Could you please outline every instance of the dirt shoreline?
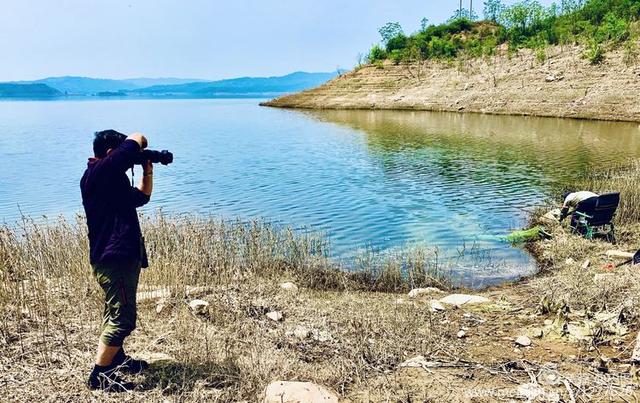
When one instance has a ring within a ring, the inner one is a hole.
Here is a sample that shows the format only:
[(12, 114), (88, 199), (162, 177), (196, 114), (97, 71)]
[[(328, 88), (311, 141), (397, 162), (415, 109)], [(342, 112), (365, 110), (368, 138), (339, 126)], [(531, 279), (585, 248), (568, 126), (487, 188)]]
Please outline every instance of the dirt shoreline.
[(437, 111), (549, 117), (640, 122), (640, 105), (637, 101), (640, 90), (640, 67), (633, 52), (622, 50), (607, 51), (603, 64), (593, 66), (584, 57), (585, 49), (578, 46), (557, 46), (547, 48), (544, 62), (531, 50), (522, 50), (510, 56), (505, 49), (499, 49), (496, 55), (489, 58), (451, 61), (428, 61), (421, 63), (395, 65), (387, 61), (382, 68), (370, 65), (355, 69), (319, 87), (298, 93), (283, 96), (261, 104), (273, 107), (309, 109), (384, 109)]

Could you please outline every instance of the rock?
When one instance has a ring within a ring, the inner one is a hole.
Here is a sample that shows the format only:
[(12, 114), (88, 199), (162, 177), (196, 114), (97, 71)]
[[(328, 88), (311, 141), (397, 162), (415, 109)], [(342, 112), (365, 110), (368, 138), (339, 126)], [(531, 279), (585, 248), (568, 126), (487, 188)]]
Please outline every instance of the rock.
[(460, 330), (457, 334), (458, 339), (459, 338), (463, 338), (466, 337), (466, 332), (464, 330)]
[(544, 332), (542, 329), (538, 328), (535, 328), (531, 330), (531, 335), (536, 338), (541, 338), (544, 336)]
[(447, 309), (446, 308), (440, 301), (436, 300), (431, 300), (430, 303), (430, 307), (432, 312), (444, 311)]
[(281, 312), (277, 311), (271, 311), (266, 314), (266, 317), (274, 321), (278, 322), (283, 320), (283, 315)]
[(167, 302), (166, 298), (162, 298), (156, 302), (156, 312), (157, 314), (161, 314), (164, 309), (165, 309)]
[(194, 314), (203, 314), (207, 311), (209, 304), (208, 302), (203, 300), (197, 299), (196, 299), (189, 302), (189, 306)]
[(532, 343), (529, 337), (523, 335), (516, 338), (515, 343), (516, 345), (524, 347), (528, 347), (531, 346)]
[(581, 267), (584, 271), (585, 270), (590, 266), (590, 260), (588, 259), (586, 259), (583, 263)]
[(479, 304), (491, 302), (491, 300), (487, 298), (481, 296), (462, 294), (452, 294), (440, 299), (439, 301), (444, 304), (454, 305), (458, 306), (465, 305)]
[(413, 289), (408, 293), (408, 297), (410, 298), (414, 298), (418, 297), (422, 295), (439, 293), (443, 293), (443, 291), (437, 288), (433, 287), (428, 287), (424, 288), (417, 288)]
[(539, 382), (544, 385), (554, 386), (560, 386), (562, 383), (562, 381), (558, 374), (552, 371), (544, 370), (538, 377)]
[(298, 290), (298, 288), (296, 284), (292, 282), (285, 282), (280, 284), (280, 288), (284, 290), (290, 291), (294, 291), (294, 292)]
[(575, 262), (575, 260), (571, 258), (567, 258), (565, 261), (565, 264), (568, 265), (573, 265)]
[(399, 305), (405, 304), (405, 300), (401, 298), (397, 298), (399, 299), (396, 299), (395, 303)]
[(551, 326), (553, 324), (553, 320), (549, 319), (545, 319), (547, 320), (544, 320), (544, 325), (547, 326)]
[(298, 382), (276, 381), (269, 384), (265, 389), (263, 393), (264, 397), (262, 403), (338, 403), (339, 400), (337, 395), (325, 387), (309, 382)]
[(605, 253), (607, 257), (625, 259), (632, 259), (634, 254), (633, 252), (627, 252), (616, 250), (609, 250)]
[(555, 82), (557, 79), (555, 75), (550, 75), (545, 78), (546, 83), (547, 82)]
[(299, 325), (294, 329), (293, 334), (294, 338), (295, 337), (302, 340), (306, 339), (311, 336), (312, 332), (307, 328), (303, 326)]

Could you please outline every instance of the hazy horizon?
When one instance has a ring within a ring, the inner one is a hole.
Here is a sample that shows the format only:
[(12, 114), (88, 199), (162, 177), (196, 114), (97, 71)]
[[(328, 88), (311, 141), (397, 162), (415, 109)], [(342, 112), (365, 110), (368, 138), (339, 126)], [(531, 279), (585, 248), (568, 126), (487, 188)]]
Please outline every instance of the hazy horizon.
[[(193, 0), (187, 3), (167, 0), (122, 0), (89, 2), (77, 0), (46, 1), (42, 0), (25, 0), (4, 6), (5, 12), (0, 14), (0, 41), (4, 62), (0, 67), (0, 81), (26, 81), (59, 76), (73, 76), (118, 79), (174, 77), (213, 80), (241, 77), (282, 76), (296, 71), (327, 72), (354, 67), (358, 53), (365, 53), (370, 46), (379, 41), (378, 28), (391, 20), (400, 22), (407, 33), (417, 31), (424, 16), (432, 23), (440, 23), (448, 19), (458, 7), (459, 1), (431, 3), (415, 0), (400, 0), (393, 3), (381, 0), (341, 2), (330, 0), (321, 2), (285, 0), (274, 2), (247, 0), (219, 4), (203, 0)], [(481, 16), (483, 2), (475, 1), (473, 10)], [(542, 0), (548, 6), (552, 0)]]

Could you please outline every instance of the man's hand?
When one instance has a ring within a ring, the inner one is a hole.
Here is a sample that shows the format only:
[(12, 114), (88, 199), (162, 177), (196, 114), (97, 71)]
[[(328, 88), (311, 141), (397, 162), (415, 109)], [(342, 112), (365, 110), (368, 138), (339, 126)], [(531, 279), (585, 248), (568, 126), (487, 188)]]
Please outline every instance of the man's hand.
[(148, 144), (146, 137), (143, 134), (139, 133), (133, 133), (126, 138), (129, 139), (136, 141), (139, 145), (141, 149), (143, 149), (147, 148)]

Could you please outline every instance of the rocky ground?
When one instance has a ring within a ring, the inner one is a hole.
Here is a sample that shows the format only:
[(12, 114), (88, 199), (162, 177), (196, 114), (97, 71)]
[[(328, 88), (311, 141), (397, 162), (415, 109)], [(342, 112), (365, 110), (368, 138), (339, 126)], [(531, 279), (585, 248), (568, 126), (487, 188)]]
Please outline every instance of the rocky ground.
[(640, 67), (637, 63), (636, 51), (632, 48), (608, 51), (602, 64), (592, 66), (584, 56), (586, 50), (580, 46), (567, 45), (546, 48), (544, 61), (531, 50), (521, 50), (510, 56), (504, 47), (498, 50), (496, 55), (488, 58), (450, 61), (428, 61), (420, 63), (394, 65), (387, 61), (383, 67), (370, 65), (355, 69), (317, 88), (275, 99), (263, 105), (279, 107), (323, 109), (398, 109), (467, 112), (633, 121), (640, 121), (640, 105), (636, 102), (640, 87)]

